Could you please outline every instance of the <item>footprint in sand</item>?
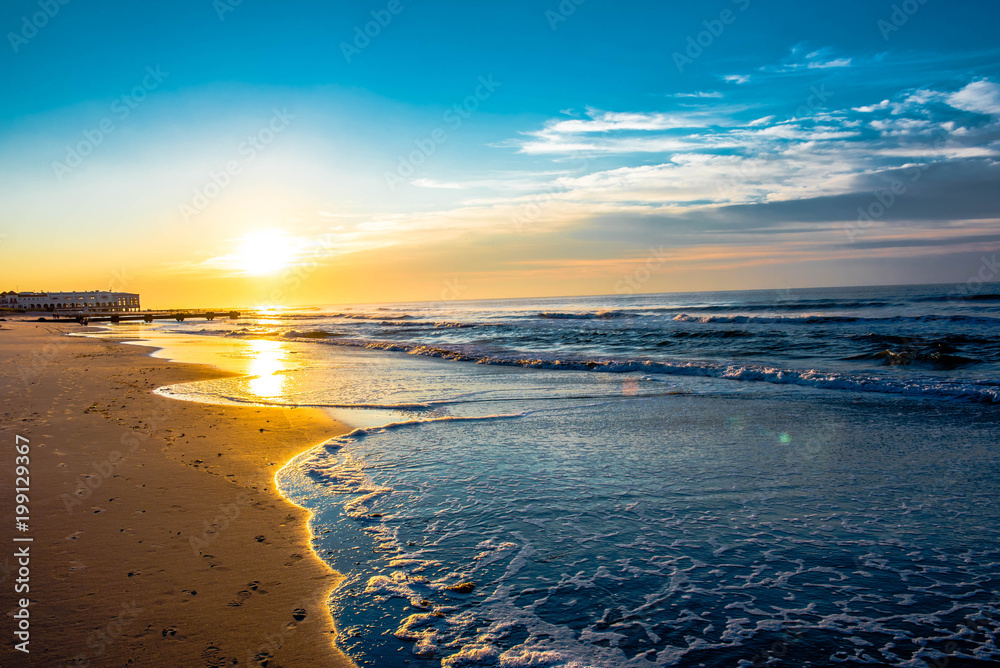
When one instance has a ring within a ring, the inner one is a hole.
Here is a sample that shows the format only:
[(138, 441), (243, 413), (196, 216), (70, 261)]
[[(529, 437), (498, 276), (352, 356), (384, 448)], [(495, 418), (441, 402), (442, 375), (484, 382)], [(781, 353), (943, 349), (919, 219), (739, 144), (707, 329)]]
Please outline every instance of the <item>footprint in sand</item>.
[(252, 593), (247, 590), (242, 590), (237, 593), (237, 598), (234, 600), (229, 602), (227, 605), (231, 607), (237, 607), (241, 606), (245, 601), (251, 597)]
[(221, 668), (228, 666), (237, 665), (238, 661), (234, 658), (226, 657), (222, 654), (222, 651), (218, 646), (210, 645), (201, 652), (201, 657), (205, 663), (206, 668)]

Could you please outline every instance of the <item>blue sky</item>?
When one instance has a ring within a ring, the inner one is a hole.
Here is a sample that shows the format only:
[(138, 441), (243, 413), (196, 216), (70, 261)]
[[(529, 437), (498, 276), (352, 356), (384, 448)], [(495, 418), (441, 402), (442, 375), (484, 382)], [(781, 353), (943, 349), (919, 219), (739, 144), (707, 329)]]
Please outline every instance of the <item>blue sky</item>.
[[(615, 284), (655, 253), (670, 255), (642, 291), (967, 280), (1000, 245), (1000, 45), (1000, 5), (983, 2), (843, 2), (833, 5), (752, 0), (672, 3), (565, 1), (476, 4), (406, 0), (332, 3), (211, 0), (148, 3), (16, 0), (1, 9), (0, 79), (5, 90), (0, 137), (1, 254), (12, 258), (23, 287), (55, 288), (29, 254), (42, 245), (60, 257), (84, 252), (91, 261), (73, 271), (101, 284), (128, 268), (133, 286), (159, 296), (206, 280), (221, 300), (279, 285), (281, 299), (308, 302), (437, 298), (441, 285), (460, 277), (467, 297), (614, 292)], [(286, 260), (278, 269), (309, 267), (306, 278), (255, 275), (247, 268), (246, 235), (265, 235)], [(139, 258), (130, 268), (110, 238)]]

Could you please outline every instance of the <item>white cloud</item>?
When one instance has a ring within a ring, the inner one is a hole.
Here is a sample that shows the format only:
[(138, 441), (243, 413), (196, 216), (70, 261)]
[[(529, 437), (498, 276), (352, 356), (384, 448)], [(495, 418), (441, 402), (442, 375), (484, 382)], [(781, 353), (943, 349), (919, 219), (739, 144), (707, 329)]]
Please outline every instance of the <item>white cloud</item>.
[(814, 61), (807, 63), (807, 67), (811, 69), (821, 69), (832, 68), (847, 67), (852, 64), (852, 58), (838, 58), (827, 61)]
[(534, 155), (545, 154), (574, 155), (585, 158), (589, 155), (598, 155), (689, 152), (694, 150), (736, 148), (735, 140), (724, 135), (688, 135), (681, 137), (653, 136), (624, 138), (601, 138), (593, 140), (568, 140), (561, 138), (553, 138), (549, 140), (528, 142), (522, 145), (521, 152)]
[(784, 139), (806, 141), (816, 141), (847, 138), (857, 136), (859, 132), (851, 130), (843, 130), (833, 127), (816, 126), (808, 129), (796, 124), (780, 124), (756, 131), (758, 135)]
[(984, 79), (969, 84), (947, 98), (948, 104), (960, 110), (995, 116), (1000, 115), (1000, 85), (988, 80)]
[(898, 115), (920, 111), (930, 103), (941, 99), (942, 94), (936, 91), (921, 89), (907, 94), (901, 99), (891, 104), (891, 110), (893, 115)]
[(869, 123), (870, 127), (878, 131), (884, 136), (896, 136), (920, 134), (930, 132), (937, 125), (926, 119), (902, 118), (891, 118), (874, 120)]
[(491, 172), (478, 178), (456, 181), (444, 181), (428, 178), (418, 178), (410, 181), (410, 185), (421, 188), (451, 190), (470, 190), (479, 189), (488, 190), (521, 191), (528, 192), (535, 188), (540, 178), (554, 178), (568, 174), (564, 169), (556, 171), (530, 172)]
[(589, 119), (555, 120), (548, 121), (541, 130), (525, 133), (529, 139), (506, 143), (516, 147), (520, 152), (530, 154), (559, 154), (564, 155), (691, 151), (707, 145), (721, 147), (719, 141), (725, 138), (708, 129), (716, 125), (733, 123), (725, 116), (723, 107), (688, 110), (678, 113), (623, 112), (588, 111)]
[(443, 182), (425, 178), (421, 178), (411, 181), (412, 185), (423, 188), (440, 189), (462, 189), (470, 187), (468, 184), (455, 182)]
[(875, 105), (870, 105), (858, 107), (853, 108), (852, 110), (857, 112), (866, 113), (871, 113), (879, 110), (883, 110), (888, 108), (890, 104), (890, 100), (886, 99)]
[(1000, 152), (995, 148), (984, 146), (953, 146), (939, 148), (923, 145), (899, 147), (881, 149), (872, 153), (885, 157), (918, 158), (948, 160), (974, 158), (995, 158), (1000, 156)]
[(672, 95), (672, 97), (681, 98), (722, 98), (723, 96), (722, 92), (712, 91), (699, 91), (692, 93), (677, 93)]
[(723, 76), (723, 80), (729, 83), (733, 83), (738, 85), (747, 83), (750, 81), (751, 77), (748, 75), (732, 74), (734, 75), (727, 75)]
[(676, 114), (629, 112), (600, 112), (592, 110), (588, 111), (589, 120), (564, 120), (550, 122), (546, 128), (547, 132), (563, 134), (572, 133), (590, 133), (623, 130), (662, 130), (676, 128), (695, 127), (691, 120), (683, 115)]
[(852, 108), (852, 111), (860, 113), (871, 114), (888, 110), (893, 116), (898, 116), (918, 113), (924, 115), (928, 113), (928, 105), (943, 99), (947, 94), (928, 89), (920, 89), (905, 92), (892, 99), (885, 99), (877, 104), (866, 105)]
[(553, 184), (561, 189), (559, 200), (585, 202), (602, 206), (625, 206), (633, 210), (644, 207), (649, 211), (665, 207), (682, 210), (711, 206), (752, 203), (839, 194), (850, 192), (855, 176), (863, 169), (856, 156), (850, 157), (835, 149), (803, 150), (800, 143), (782, 148), (774, 146), (757, 155), (719, 155), (695, 153), (674, 156), (665, 163), (604, 170), (573, 178), (563, 177)]

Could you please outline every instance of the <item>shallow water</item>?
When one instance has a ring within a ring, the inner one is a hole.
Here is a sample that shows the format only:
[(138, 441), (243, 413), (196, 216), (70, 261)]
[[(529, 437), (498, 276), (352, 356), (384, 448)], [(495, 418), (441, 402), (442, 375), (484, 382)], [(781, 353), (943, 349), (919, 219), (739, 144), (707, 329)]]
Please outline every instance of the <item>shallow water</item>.
[[(996, 632), (1000, 553), (995, 505), (1000, 425), (993, 410), (980, 406), (914, 407), (911, 400), (706, 395), (702, 394), (558, 401), (540, 410), (536, 401), (501, 402), (493, 419), (413, 423), (336, 440), (288, 469), (282, 483), (291, 496), (316, 511), (317, 549), (350, 577), (333, 602), (345, 649), (369, 665), (401, 665), (415, 653), (458, 666), (477, 656), (472, 665), (742, 665), (785, 652), (792, 665), (826, 665), (835, 660), (864, 660), (879, 664), (920, 665), (955, 641), (965, 655), (1000, 658), (989, 636), (961, 632), (974, 618)], [(446, 589), (466, 581), (476, 586), (468, 595)], [(362, 547), (349, 553), (338, 549), (345, 541)]]

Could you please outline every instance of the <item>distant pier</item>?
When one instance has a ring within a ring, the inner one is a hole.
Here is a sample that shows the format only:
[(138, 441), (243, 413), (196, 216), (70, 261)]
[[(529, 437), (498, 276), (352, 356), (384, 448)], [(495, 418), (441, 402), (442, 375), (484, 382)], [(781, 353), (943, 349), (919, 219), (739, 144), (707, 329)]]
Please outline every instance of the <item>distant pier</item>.
[(174, 320), (181, 322), (187, 319), (204, 319), (209, 321), (220, 318), (238, 319), (242, 314), (238, 311), (149, 311), (151, 312), (103, 315), (99, 314), (91, 315), (79, 314), (72, 318), (77, 322), (83, 325), (99, 322), (105, 322), (118, 323), (130, 321), (137, 321), (152, 322), (156, 320)]

